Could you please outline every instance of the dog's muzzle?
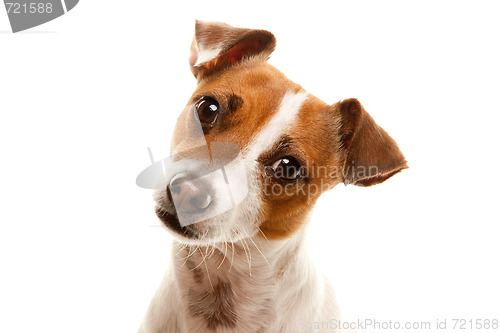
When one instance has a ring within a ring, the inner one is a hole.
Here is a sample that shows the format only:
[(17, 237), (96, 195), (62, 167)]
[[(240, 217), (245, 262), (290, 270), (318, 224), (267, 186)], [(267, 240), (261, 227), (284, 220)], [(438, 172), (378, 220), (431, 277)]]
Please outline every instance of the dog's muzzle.
[(205, 183), (203, 180), (194, 178), (192, 175), (182, 174), (177, 174), (170, 182), (167, 188), (169, 198), (175, 205), (177, 213), (186, 214), (202, 213), (207, 210), (213, 200), (209, 187), (210, 185)]
[(221, 215), (233, 209), (244, 200), (248, 193), (248, 186), (245, 166), (240, 155), (240, 149), (236, 144), (225, 142), (213, 142), (208, 145), (198, 147), (183, 151), (172, 156), (156, 162), (142, 172), (137, 179), (137, 184), (142, 187), (167, 191), (163, 197), (162, 202), (158, 202), (157, 213), (161, 220), (169, 227), (178, 231), (184, 230), (188, 226), (199, 222), (203, 222)]

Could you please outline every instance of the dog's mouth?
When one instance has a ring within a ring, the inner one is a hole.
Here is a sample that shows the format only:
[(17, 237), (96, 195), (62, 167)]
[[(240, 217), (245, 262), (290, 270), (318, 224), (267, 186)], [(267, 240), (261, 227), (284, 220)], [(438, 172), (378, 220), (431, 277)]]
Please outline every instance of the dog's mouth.
[(166, 228), (178, 236), (182, 236), (180, 240), (188, 240), (205, 242), (209, 239), (212, 239), (218, 232), (217, 222), (212, 219), (207, 219), (199, 221), (195, 223), (183, 226), (180, 221), (177, 213), (172, 213), (165, 209), (161, 204), (157, 204), (155, 208), (155, 212), (157, 216)]
[(155, 212), (158, 217), (163, 224), (170, 230), (179, 235), (185, 237), (189, 239), (197, 239), (201, 237), (199, 235), (190, 225), (186, 226), (181, 226), (180, 222), (176, 213), (173, 214), (168, 212), (160, 206), (158, 204), (155, 208)]

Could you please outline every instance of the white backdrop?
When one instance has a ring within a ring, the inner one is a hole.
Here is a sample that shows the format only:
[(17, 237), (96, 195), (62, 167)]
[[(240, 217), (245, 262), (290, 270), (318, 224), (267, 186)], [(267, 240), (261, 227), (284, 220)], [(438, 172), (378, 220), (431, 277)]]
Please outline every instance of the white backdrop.
[(321, 198), (309, 229), (310, 250), (323, 271), (330, 276), (344, 313), (351, 318), (371, 318), (381, 321), (429, 321), (459, 319), (500, 319), (500, 216), (498, 206), (500, 54), (499, 4), (495, 1), (414, 1), (325, 2), (257, 1), (248, 2), (176, 1), (81, 1), (71, 12), (53, 21), (23, 33), (11, 34), (5, 10), (0, 9), (0, 332), (135, 332), (169, 260), (170, 236), (158, 225), (150, 192), (135, 186), (135, 176), (150, 163), (146, 147), (151, 146), (157, 158), (166, 157), (173, 123), (196, 85), (187, 62), (195, 18), (228, 22), (236, 26), (268, 29), (276, 35), (279, 44), (270, 62), (310, 92), (330, 103), (356, 96), (375, 120), (397, 140), (411, 168), (372, 188), (338, 187)]

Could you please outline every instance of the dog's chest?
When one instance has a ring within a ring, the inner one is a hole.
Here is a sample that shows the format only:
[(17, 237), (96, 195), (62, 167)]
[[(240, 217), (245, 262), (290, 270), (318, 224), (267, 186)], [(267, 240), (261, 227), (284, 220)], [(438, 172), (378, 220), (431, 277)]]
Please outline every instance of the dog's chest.
[(268, 266), (261, 266), (253, 264), (251, 276), (248, 267), (248, 262), (239, 256), (233, 259), (227, 257), (222, 263), (223, 253), (214, 253), (210, 256), (205, 255), (201, 252), (192, 255), (181, 263), (177, 271), (184, 304), (187, 329), (190, 332), (266, 332), (276, 315), (276, 303), (275, 305), (277, 276)]

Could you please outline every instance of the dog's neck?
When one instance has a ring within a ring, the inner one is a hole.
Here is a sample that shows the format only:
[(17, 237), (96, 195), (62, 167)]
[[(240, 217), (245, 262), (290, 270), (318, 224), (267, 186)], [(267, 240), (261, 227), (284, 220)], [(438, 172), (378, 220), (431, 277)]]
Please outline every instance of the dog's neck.
[[(214, 329), (256, 332), (265, 331), (273, 325), (280, 325), (277, 320), (284, 320), (294, 330), (297, 326), (297, 319), (292, 317), (296, 313), (306, 317), (315, 307), (312, 300), (318, 300), (318, 293), (322, 288), (310, 259), (305, 253), (304, 242), (304, 230), (286, 240), (278, 241), (268, 241), (258, 236), (233, 243), (226, 243), (203, 247), (191, 246), (175, 243), (173, 249), (175, 276), (184, 308), (184, 315), (188, 317), (186, 322), (193, 326), (186, 328), (200, 332)], [(279, 318), (286, 311), (292, 318)]]

